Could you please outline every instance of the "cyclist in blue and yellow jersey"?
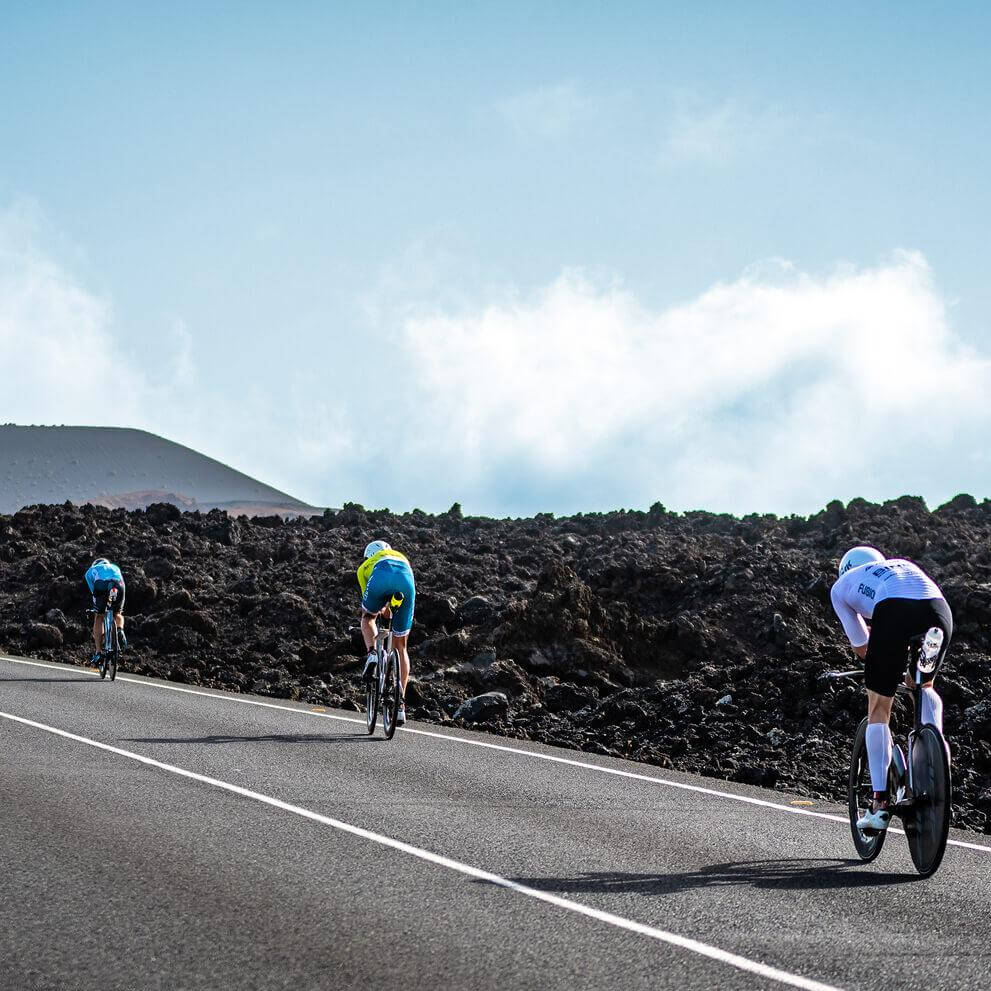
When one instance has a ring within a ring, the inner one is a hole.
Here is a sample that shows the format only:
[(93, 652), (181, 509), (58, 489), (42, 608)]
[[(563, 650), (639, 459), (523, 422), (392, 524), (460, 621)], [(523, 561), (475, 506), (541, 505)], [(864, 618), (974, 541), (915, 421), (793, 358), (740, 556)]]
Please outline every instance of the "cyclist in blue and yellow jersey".
[(120, 568), (103, 557), (95, 559), (84, 577), (92, 597), (93, 604), (95, 611), (93, 629), (93, 637), (96, 648), (96, 654), (92, 660), (95, 664), (104, 647), (104, 614), (108, 608), (112, 608), (115, 623), (119, 630), (120, 647), (126, 647), (126, 638), (124, 634), (124, 622), (123, 609), (125, 598), (125, 584)]
[[(363, 562), (357, 570), (357, 577), (362, 596), (361, 628), (368, 655), (362, 678), (374, 677), (377, 658), (373, 649), (377, 631), (376, 616), (390, 614), (390, 603), (393, 597), (402, 598), (402, 605), (392, 613), (393, 643), (398, 653), (400, 664), (401, 687), (404, 696), (411, 668), (406, 642), (412, 626), (415, 601), (415, 587), (412, 569), (407, 558), (383, 540), (374, 540), (365, 547)], [(405, 704), (403, 700), (398, 713), (396, 725), (403, 725), (406, 720)]]

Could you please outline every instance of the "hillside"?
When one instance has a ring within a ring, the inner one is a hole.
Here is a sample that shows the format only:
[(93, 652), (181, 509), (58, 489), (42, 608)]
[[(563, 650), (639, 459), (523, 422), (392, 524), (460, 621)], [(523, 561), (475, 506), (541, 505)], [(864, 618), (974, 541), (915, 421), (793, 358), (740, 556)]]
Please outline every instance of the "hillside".
[(221, 508), (233, 515), (309, 514), (319, 511), (287, 494), (186, 447), (142, 430), (106, 427), (58, 426), (20, 426), (9, 424), (0, 426), (0, 513), (12, 513), (29, 504), (89, 503), (113, 508), (138, 509), (165, 501), (188, 511)]
[[(357, 635), (358, 591), (354, 570), (367, 540), (382, 536), (411, 557), (417, 578), (416, 617), (410, 641), (415, 676), (408, 695), (412, 717), (491, 731), (845, 801), (849, 743), (866, 706), (861, 685), (820, 683), (822, 672), (855, 664), (829, 603), (829, 590), (842, 551), (861, 541), (916, 560), (939, 581), (954, 612), (956, 629), (948, 661), (939, 680), (954, 765), (955, 822), (975, 830), (991, 829), (991, 505), (962, 496), (931, 513), (920, 499), (905, 497), (882, 505), (834, 503), (809, 519), (693, 513), (633, 512), (506, 520), (373, 512), (354, 506), (308, 519), (234, 519), (221, 513), (184, 514), (165, 504), (134, 513), (93, 507), (36, 507), (0, 519), (0, 649), (82, 662), (88, 657), (84, 571), (97, 551), (120, 561), (126, 577), (131, 670), (188, 682), (357, 708), (362, 645)], [(908, 718), (900, 700), (896, 719)]]

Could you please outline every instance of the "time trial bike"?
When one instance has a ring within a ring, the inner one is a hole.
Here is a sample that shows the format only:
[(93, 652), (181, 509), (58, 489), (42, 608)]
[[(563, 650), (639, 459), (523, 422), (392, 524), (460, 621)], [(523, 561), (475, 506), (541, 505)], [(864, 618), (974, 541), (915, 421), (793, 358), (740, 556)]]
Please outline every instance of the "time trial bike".
[[(104, 641), (103, 650), (97, 654), (97, 664), (101, 679), (105, 679), (109, 673), (111, 681), (115, 680), (119, 661), (122, 652), (120, 644), (120, 631), (115, 622), (113, 607), (119, 591), (115, 588), (111, 588), (108, 593), (104, 605), (103, 615), (104, 619)], [(90, 614), (97, 614), (99, 610), (91, 608)]]
[(392, 739), (396, 731), (399, 711), (403, 701), (398, 651), (393, 646), (391, 610), (399, 608), (403, 603), (402, 596), (393, 596), (390, 603), (390, 609), (377, 621), (378, 631), (375, 638), (374, 651), (376, 655), (376, 663), (365, 679), (366, 724), (369, 736), (375, 732), (378, 711), (381, 706), (383, 731), (387, 739)]
[[(905, 684), (898, 687), (912, 698), (914, 709), (913, 724), (905, 739), (905, 746), (893, 739), (892, 757), (888, 773), (889, 811), (902, 819), (913, 863), (920, 874), (926, 878), (938, 869), (945, 853), (951, 817), (951, 778), (948, 747), (940, 730), (935, 725), (921, 721), (921, 686), (934, 678), (939, 666), (944, 633), (936, 626), (927, 632), (909, 641), (907, 667), (911, 689)], [(868, 719), (864, 718), (859, 725), (854, 739), (848, 782), (848, 807), (853, 841), (859, 856), (867, 863), (876, 859), (882, 850), (888, 830), (860, 829), (856, 823), (870, 808), (873, 798), (866, 742)], [(829, 672), (824, 677), (828, 679), (846, 679), (863, 678), (863, 669)]]

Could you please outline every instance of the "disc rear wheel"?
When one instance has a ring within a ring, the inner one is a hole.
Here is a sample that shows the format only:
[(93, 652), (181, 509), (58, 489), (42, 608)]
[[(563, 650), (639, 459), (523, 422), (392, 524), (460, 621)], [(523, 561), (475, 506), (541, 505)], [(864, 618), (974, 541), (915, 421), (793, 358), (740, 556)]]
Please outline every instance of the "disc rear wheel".
[(906, 832), (913, 862), (921, 875), (927, 877), (937, 870), (944, 856), (951, 816), (951, 782), (949, 761), (943, 737), (934, 726), (927, 724), (921, 728), (912, 745), (914, 805), (911, 817), (906, 820)]

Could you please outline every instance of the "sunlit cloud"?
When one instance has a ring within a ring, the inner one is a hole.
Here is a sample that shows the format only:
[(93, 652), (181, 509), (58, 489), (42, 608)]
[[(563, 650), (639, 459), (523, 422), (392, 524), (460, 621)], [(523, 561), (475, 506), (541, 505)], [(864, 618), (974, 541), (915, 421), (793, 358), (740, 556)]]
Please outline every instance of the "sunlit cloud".
[(420, 433), (445, 454), (443, 479), (449, 488), (461, 487), (510, 509), (574, 509), (650, 503), (739, 511), (812, 511), (832, 498), (917, 492), (938, 500), (966, 487), (986, 490), (989, 474), (982, 453), (991, 415), (991, 368), (986, 357), (967, 350), (953, 334), (926, 260), (918, 253), (900, 252), (882, 265), (865, 269), (845, 267), (818, 277), (772, 262), (678, 306), (653, 313), (620, 285), (595, 284), (571, 271), (524, 302), (480, 308), (472, 318), (437, 316), (407, 322), (410, 380), (424, 387), (417, 398)]
[(460, 292), (444, 292), (435, 272), (458, 272), (456, 259), (418, 246), (412, 282), (393, 274), (357, 302), (367, 333), (346, 344), (328, 337), (328, 353), (262, 367), (234, 394), (206, 389), (198, 364), (195, 329), (177, 318), (157, 359), (129, 350), (110, 301), (93, 292), (43, 248), (49, 233), (25, 210), (0, 214), (0, 368), (4, 383), (4, 421), (139, 426), (192, 446), (318, 505), (363, 501), (365, 505), (442, 510), (458, 500), (472, 513), (517, 514), (651, 505), (731, 511), (813, 512), (832, 498), (888, 498), (910, 491), (937, 503), (961, 491), (988, 495), (991, 463), (985, 451), (991, 420), (991, 366), (987, 356), (963, 345), (950, 324), (947, 304), (923, 255), (900, 251), (872, 267), (845, 266), (813, 274), (784, 259), (767, 260), (675, 306), (652, 308), (620, 281), (570, 269), (530, 294), (504, 284), (495, 290), (468, 272)]

